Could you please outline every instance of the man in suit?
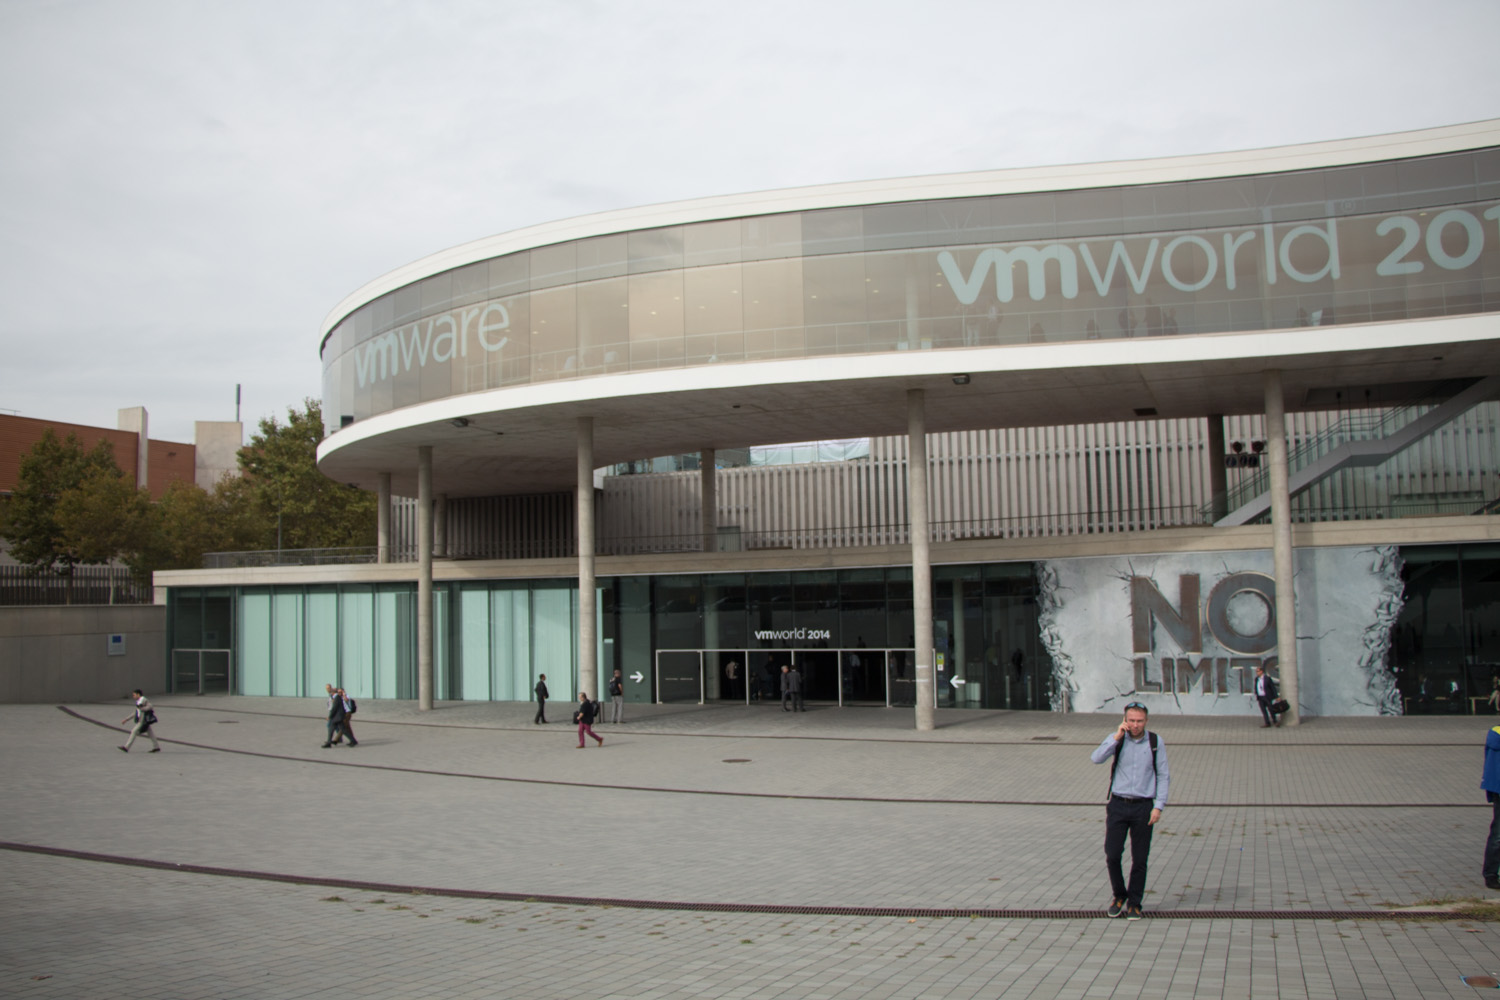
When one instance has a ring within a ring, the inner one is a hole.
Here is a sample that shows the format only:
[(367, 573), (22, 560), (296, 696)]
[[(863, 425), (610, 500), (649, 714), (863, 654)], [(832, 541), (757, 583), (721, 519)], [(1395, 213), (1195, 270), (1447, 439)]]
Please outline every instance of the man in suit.
[(1255, 675), (1255, 694), (1263, 719), (1263, 728), (1280, 725), (1280, 721), (1272, 706), (1279, 696), (1279, 689), (1274, 679), (1267, 674), (1263, 663), (1256, 666)]
[(538, 707), (534, 720), (534, 724), (546, 724), (545, 713), (545, 702), (549, 696), (545, 674), (541, 674), (534, 689)]
[(321, 746), (325, 748), (331, 748), (334, 736), (342, 733), (346, 713), (342, 697), (328, 684), (328, 700), (327, 733), (325, 741)]

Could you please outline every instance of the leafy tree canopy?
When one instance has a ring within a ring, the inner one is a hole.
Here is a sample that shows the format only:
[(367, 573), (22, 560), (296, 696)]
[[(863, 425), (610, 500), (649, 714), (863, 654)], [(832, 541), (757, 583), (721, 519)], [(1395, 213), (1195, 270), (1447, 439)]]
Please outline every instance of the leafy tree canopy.
[(373, 494), (329, 479), (316, 468), (316, 449), (325, 434), (320, 401), (308, 398), (301, 409), (289, 408), (285, 424), (272, 417), (261, 419), (258, 430), (237, 457), (261, 527), (260, 548), (304, 549), (374, 545), (376, 527), (376, 499)]
[(77, 564), (106, 563), (117, 556), (135, 529), (134, 521), (140, 504), (136, 491), (115, 463), (111, 442), (102, 440), (87, 452), (73, 432), (60, 439), (51, 428), (21, 459), (17, 485), (6, 506), (0, 532), (6, 538), (16, 561), (39, 570), (57, 569), (67, 574)]

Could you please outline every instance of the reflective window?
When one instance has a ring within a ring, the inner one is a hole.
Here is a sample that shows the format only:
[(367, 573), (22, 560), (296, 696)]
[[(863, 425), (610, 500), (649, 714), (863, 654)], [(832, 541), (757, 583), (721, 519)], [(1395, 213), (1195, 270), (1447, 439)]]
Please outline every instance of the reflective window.
[(643, 230), (540, 247), (456, 268), (382, 295), (344, 317), (321, 345), (326, 412), (355, 419), (447, 395), (544, 380), (745, 360), (1306, 327), (1500, 310), (1500, 149), (1401, 161), (1248, 177), (815, 210)]

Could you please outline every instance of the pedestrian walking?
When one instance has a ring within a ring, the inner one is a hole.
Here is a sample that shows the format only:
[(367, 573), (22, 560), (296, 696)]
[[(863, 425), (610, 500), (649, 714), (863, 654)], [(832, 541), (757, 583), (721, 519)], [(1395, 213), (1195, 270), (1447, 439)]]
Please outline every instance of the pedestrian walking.
[(541, 674), (537, 683), (534, 688), (535, 695), (538, 707), (534, 719), (534, 724), (546, 724), (545, 713), (545, 702), (549, 696), (545, 674)]
[(329, 749), (333, 744), (334, 738), (342, 733), (346, 714), (343, 700), (335, 690), (329, 685), (329, 692), (325, 742), (320, 747)]
[[(1126, 705), (1122, 722), (1091, 754), (1092, 763), (1112, 762), (1106, 815), (1105, 856), (1113, 898), (1106, 911), (1109, 917), (1125, 916), (1131, 920), (1140, 919), (1153, 829), (1166, 805), (1169, 787), (1169, 774), (1165, 745), (1157, 734), (1146, 730), (1148, 711), (1144, 704), (1134, 701)], [(1123, 848), (1127, 835), (1131, 844), (1132, 863), (1128, 885), (1122, 873)]]
[(341, 731), (351, 748), (359, 746), (355, 737), (352, 728), (352, 717), (357, 710), (357, 702), (347, 694), (346, 690), (341, 687), (336, 689), (337, 697), (341, 700), (344, 711), (344, 715), (341, 725)]
[(151, 753), (160, 752), (160, 746), (152, 728), (157, 721), (153, 706), (140, 689), (135, 689), (131, 692), (135, 707), (133, 715), (122, 721), (122, 725), (133, 720), (135, 721), (126, 742), (118, 748), (127, 754), (138, 735), (144, 733), (152, 742)]
[(788, 672), (788, 678), (792, 696), (792, 710), (805, 712), (805, 704), (803, 694), (803, 678), (795, 663), (792, 663)]
[(1281, 723), (1275, 708), (1275, 703), (1279, 696), (1279, 689), (1275, 680), (1266, 673), (1264, 664), (1260, 663), (1255, 667), (1255, 696), (1263, 718), (1262, 729), (1280, 725)]
[(792, 681), (790, 675), (790, 666), (784, 663), (781, 668), (780, 679), (780, 692), (783, 711), (791, 711), (790, 705), (792, 698)]
[(601, 747), (604, 739), (596, 735), (591, 728), (596, 715), (596, 704), (590, 700), (586, 692), (580, 692), (580, 700), (578, 709), (574, 715), (574, 720), (578, 725), (578, 743), (577, 748), (582, 749), (586, 747), (585, 736), (593, 737)]

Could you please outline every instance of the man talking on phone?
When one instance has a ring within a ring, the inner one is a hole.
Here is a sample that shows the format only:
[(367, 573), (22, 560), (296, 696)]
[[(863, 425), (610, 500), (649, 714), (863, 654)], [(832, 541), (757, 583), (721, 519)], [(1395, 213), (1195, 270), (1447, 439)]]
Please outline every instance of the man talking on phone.
[[(1112, 890), (1112, 901), (1106, 911), (1108, 916), (1136, 920), (1142, 918), (1142, 906), (1153, 827), (1159, 820), (1167, 801), (1169, 785), (1168, 763), (1164, 743), (1157, 734), (1146, 731), (1148, 711), (1144, 703), (1132, 702), (1125, 706), (1124, 717), (1120, 724), (1090, 755), (1095, 765), (1111, 760), (1111, 777), (1107, 802), (1105, 857)], [(1132, 863), (1128, 886), (1122, 873), (1122, 855), (1127, 834), (1131, 843)]]

